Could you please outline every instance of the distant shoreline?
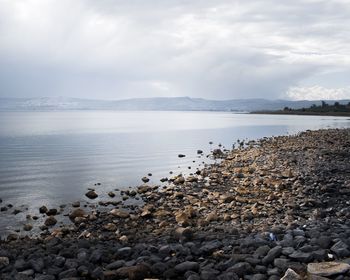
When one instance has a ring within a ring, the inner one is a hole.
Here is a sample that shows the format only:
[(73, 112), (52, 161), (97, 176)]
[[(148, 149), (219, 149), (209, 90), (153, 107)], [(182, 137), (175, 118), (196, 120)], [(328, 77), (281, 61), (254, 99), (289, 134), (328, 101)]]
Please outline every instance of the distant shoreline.
[(346, 117), (350, 117), (350, 113), (346, 112), (310, 112), (292, 111), (254, 111), (249, 113), (250, 114), (259, 114), (278, 115), (293, 115), (312, 116), (327, 116)]

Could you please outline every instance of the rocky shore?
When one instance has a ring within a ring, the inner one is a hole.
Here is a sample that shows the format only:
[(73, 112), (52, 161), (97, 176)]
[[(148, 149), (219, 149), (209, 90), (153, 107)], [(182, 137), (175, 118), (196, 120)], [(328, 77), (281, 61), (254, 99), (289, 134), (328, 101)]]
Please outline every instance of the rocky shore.
[[(0, 243), (0, 279), (34, 279), (39, 280), (72, 279), (204, 279), (245, 279), (256, 280), (271, 279), (350, 279), (350, 206), (350, 129), (330, 129), (315, 131), (307, 131), (294, 136), (281, 136), (252, 141), (231, 151), (214, 150), (213, 154), (219, 161), (187, 177), (180, 175), (164, 179), (159, 186), (148, 185), (145, 177), (144, 184), (132, 191), (123, 192), (124, 196), (138, 197), (142, 203), (135, 205), (126, 205), (110, 193), (110, 200), (98, 203), (106, 207), (104, 211), (97, 207), (83, 207), (77, 202), (73, 204), (69, 214), (70, 222), (57, 226), (57, 212), (45, 206), (38, 209), (37, 216), (46, 217), (39, 237), (21, 237), (13, 233)], [(97, 190), (91, 190), (86, 194), (92, 201), (99, 195)], [(26, 230), (30, 232), (30, 223)]]

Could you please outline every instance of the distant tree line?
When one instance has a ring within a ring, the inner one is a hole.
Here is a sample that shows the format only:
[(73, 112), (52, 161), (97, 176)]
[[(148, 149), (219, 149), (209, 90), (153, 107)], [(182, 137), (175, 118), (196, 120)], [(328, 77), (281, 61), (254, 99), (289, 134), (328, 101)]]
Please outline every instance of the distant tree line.
[(315, 104), (308, 108), (294, 109), (288, 107), (284, 107), (283, 111), (286, 112), (305, 112), (320, 113), (343, 112), (350, 113), (350, 102), (347, 104), (341, 104), (338, 102), (336, 102), (332, 105), (328, 104), (324, 101), (322, 101), (321, 105), (318, 106)]

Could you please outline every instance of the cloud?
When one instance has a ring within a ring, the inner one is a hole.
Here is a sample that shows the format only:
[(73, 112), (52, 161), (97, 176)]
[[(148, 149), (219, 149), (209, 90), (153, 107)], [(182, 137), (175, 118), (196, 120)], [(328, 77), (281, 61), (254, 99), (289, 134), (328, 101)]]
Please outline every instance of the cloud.
[(350, 14), (350, 6), (347, 1), (300, 0), (280, 1), (276, 0), (224, 1), (195, 0), (191, 1), (176, 0), (164, 1), (159, 0), (141, 1), (102, 0), (98, 1), (86, 0), (2, 0), (0, 6), (0, 96), (66, 96), (115, 99), (135, 97), (164, 96), (188, 96), (220, 99), (261, 97), (268, 98), (278, 98), (291, 97), (290, 92), (295, 87), (306, 87), (309, 79), (320, 86), (334, 78), (326, 73), (345, 72), (350, 68)]
[(341, 88), (326, 88), (319, 86), (313, 86), (311, 87), (294, 87), (290, 88), (287, 92), (287, 96), (292, 99), (295, 100), (324, 100), (345, 99), (350, 99), (350, 85), (349, 87)]

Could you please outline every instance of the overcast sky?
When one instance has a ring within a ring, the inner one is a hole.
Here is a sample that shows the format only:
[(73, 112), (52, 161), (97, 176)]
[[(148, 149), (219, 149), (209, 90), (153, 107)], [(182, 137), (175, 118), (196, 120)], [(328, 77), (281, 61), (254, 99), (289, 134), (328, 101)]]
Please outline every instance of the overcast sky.
[(190, 0), (47, 0), (0, 0), (0, 97), (24, 97), (57, 96), (108, 99), (121, 99), (137, 97), (170, 96), (185, 96), (215, 99), (250, 98), (329, 99), (350, 98), (350, 0), (344, 0), (231, 0)]

